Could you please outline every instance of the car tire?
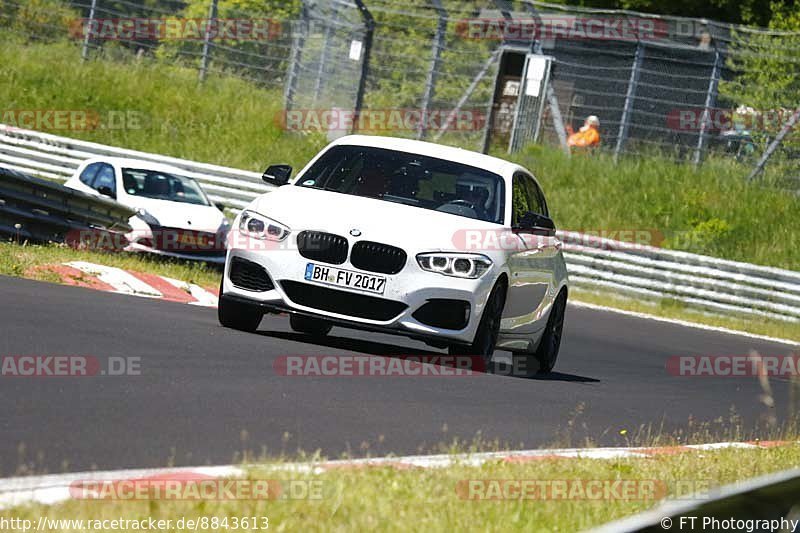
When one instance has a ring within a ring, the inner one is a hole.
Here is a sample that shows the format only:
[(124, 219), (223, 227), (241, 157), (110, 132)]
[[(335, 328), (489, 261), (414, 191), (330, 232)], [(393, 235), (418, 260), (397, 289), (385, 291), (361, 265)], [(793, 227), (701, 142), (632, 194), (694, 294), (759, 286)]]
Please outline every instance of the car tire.
[(225, 297), (222, 292), (222, 282), (220, 285), (220, 295), (218, 303), (218, 319), (220, 324), (225, 327), (252, 333), (256, 331), (263, 317), (263, 313), (257, 306), (231, 300)]
[(497, 343), (506, 296), (506, 283), (500, 282), (495, 285), (489, 296), (474, 339), (470, 345), (450, 345), (449, 350), (449, 355), (468, 355), (482, 357), (484, 370), (488, 372), (492, 370), (491, 361)]
[(332, 328), (332, 324), (321, 319), (294, 314), (290, 315), (290, 328), (296, 332), (308, 334), (314, 336), (324, 336), (328, 334)]
[(547, 374), (552, 371), (556, 363), (561, 343), (567, 297), (566, 293), (562, 291), (555, 300), (544, 332), (538, 347), (534, 355), (539, 367), (537, 373), (540, 374)]

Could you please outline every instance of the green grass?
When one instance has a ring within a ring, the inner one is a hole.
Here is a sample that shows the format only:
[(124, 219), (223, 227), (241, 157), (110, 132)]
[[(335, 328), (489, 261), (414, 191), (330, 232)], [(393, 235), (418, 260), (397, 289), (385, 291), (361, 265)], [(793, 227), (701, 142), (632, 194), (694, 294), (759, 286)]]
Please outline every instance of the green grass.
[(276, 118), (282, 108), (282, 93), (278, 90), (267, 90), (236, 78), (210, 77), (205, 84), (198, 83), (196, 70), (166, 64), (150, 59), (125, 63), (99, 59), (80, 63), (80, 49), (73, 43), (23, 44), (3, 40), (0, 51), (0, 111), (27, 110), (89, 110), (104, 118), (130, 112), (133, 118), (124, 128), (99, 128), (85, 131), (53, 130), (49, 133), (129, 148), (258, 171), (275, 162), (289, 163), (298, 168), (326, 143), (321, 136), (286, 135), (277, 125)]
[(109, 253), (75, 249), (64, 245), (19, 245), (13, 242), (0, 242), (0, 275), (23, 277), (51, 282), (61, 281), (58, 275), (43, 269), (35, 268), (46, 265), (56, 265), (70, 261), (86, 261), (129, 270), (161, 275), (193, 283), (208, 288), (217, 288), (221, 277), (221, 271), (216, 267), (202, 263), (171, 260), (145, 254)]
[[(299, 487), (314, 486), (321, 497), (251, 501), (97, 501), (73, 500), (52, 506), (33, 505), (0, 511), (0, 517), (32, 520), (35, 525), (40, 515), (52, 519), (173, 519), (223, 518), (268, 517), (270, 531), (578, 531), (651, 508), (663, 501), (662, 495), (685, 501), (706, 499), (718, 486), (800, 465), (800, 446), (796, 445), (763, 449), (730, 449), (643, 458), (606, 460), (588, 459), (549, 460), (514, 464), (494, 461), (479, 467), (458, 465), (442, 469), (399, 470), (391, 468), (338, 469), (315, 475), (293, 474), (268, 464), (250, 470), (248, 479), (279, 481), (285, 487), (292, 481)], [(468, 499), (456, 488), (469, 480), (477, 480), (484, 487), (497, 480), (569, 481), (576, 484), (600, 480), (620, 480), (636, 487), (657, 486), (656, 498), (636, 490), (638, 500), (603, 497), (597, 499), (539, 499), (535, 493), (528, 499), (501, 499), (492, 501)], [(55, 527), (49, 531), (66, 531), (67, 527)], [(182, 531), (174, 526), (163, 531)]]

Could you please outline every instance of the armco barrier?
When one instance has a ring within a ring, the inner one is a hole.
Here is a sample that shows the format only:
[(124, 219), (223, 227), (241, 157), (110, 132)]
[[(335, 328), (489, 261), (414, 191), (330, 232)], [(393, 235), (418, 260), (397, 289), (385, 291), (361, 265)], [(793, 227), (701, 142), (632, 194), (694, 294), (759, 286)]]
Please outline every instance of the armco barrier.
[(14, 128), (0, 124), (0, 166), (46, 178), (64, 181), (69, 178), (84, 160), (95, 157), (108, 156), (137, 159), (171, 165), (184, 170), (186, 175), (198, 180), (214, 202), (220, 202), (231, 208), (241, 208), (247, 205), (252, 198), (264, 192), (268, 192), (274, 188), (263, 182), (259, 173), (202, 163), (150, 153), (120, 148), (33, 131)]
[[(800, 321), (800, 272), (760, 266), (665, 249), (591, 237), (571, 232), (558, 232), (564, 243), (564, 251), (572, 284), (585, 289), (616, 293), (643, 300), (658, 300), (666, 298), (715, 313), (742, 314), (792, 321)], [(127, 157), (172, 165), (182, 169), (202, 183), (212, 199), (236, 210), (243, 208), (254, 197), (274, 188), (262, 182), (258, 173), (76, 140), (28, 130), (21, 130), (0, 125), (0, 166), (34, 174), (51, 179), (65, 180), (84, 159), (100, 156)]]
[(679, 501), (669, 501), (649, 511), (612, 522), (591, 530), (590, 533), (650, 533), (670, 531), (796, 531), (791, 521), (797, 524), (799, 518), (796, 505), (800, 494), (800, 471), (795, 469), (771, 474), (719, 488), (706, 494), (697, 494)]
[(0, 166), (0, 234), (10, 236), (19, 240), (64, 242), (70, 231), (90, 230), (94, 232), (107, 231), (125, 233), (131, 230), (128, 221), (134, 211), (114, 201), (93, 196), (67, 188), (62, 185)]

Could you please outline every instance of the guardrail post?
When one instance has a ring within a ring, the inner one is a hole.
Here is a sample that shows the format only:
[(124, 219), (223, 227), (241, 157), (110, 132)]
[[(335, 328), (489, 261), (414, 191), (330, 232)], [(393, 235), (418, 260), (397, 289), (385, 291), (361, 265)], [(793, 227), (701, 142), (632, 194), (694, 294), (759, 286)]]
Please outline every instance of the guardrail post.
[(369, 71), (369, 64), (375, 27), (375, 20), (371, 13), (367, 8), (362, 0), (354, 0), (361, 13), (365, 26), (365, 31), (363, 47), (363, 53), (360, 78), (357, 91), (354, 109), (353, 131), (357, 131), (358, 126), (360, 119)]
[(210, 53), (211, 39), (211, 27), (215, 22), (217, 18), (218, 4), (218, 0), (212, 0), (209, 9), (208, 19), (206, 22), (206, 30), (204, 36), (204, 42), (202, 51), (201, 64), (199, 74), (199, 81), (204, 83), (207, 73)]
[(442, 5), (441, 0), (430, 0), (432, 5), (436, 11), (438, 16), (438, 21), (437, 28), (432, 47), (432, 56), (422, 101), (421, 108), (421, 118), (417, 134), (417, 139), (423, 139), (427, 136), (429, 109), (434, 93), (441, 60), (441, 53), (443, 49), (447, 26), (448, 18), (447, 12)]
[(697, 166), (701, 161), (707, 136), (707, 127), (708, 123), (711, 119), (711, 111), (716, 102), (721, 68), (722, 64), (720, 51), (716, 49), (712, 73), (709, 82), (700, 128), (697, 145), (694, 153), (693, 160), (694, 165)]
[(633, 108), (634, 101), (636, 96), (641, 69), (645, 53), (645, 48), (641, 41), (637, 39), (637, 45), (627, 90), (618, 132), (614, 155), (615, 162), (621, 153), (627, 140)]
[(284, 109), (287, 111), (291, 110), (294, 102), (298, 75), (302, 53), (305, 43), (306, 32), (308, 27), (309, 21), (308, 8), (306, 0), (302, 0), (301, 5), (301, 23), (299, 28), (293, 27), (292, 47), (289, 62), (289, 70), (287, 74), (284, 96)]
[(84, 27), (85, 34), (82, 46), (81, 56), (81, 60), (84, 61), (88, 60), (88, 52), (89, 48), (90, 40), (96, 9), (97, 0), (92, 0), (89, 14), (88, 25)]

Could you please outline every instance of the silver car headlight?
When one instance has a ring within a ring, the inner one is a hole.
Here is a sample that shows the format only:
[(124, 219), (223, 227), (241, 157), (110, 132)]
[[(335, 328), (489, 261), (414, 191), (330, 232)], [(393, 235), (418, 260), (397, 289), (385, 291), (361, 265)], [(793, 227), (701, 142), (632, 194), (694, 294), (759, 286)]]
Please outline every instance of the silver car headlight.
[(434, 252), (418, 254), (416, 257), (419, 266), (424, 270), (450, 276), (471, 279), (476, 279), (482, 276), (491, 267), (492, 263), (491, 259), (483, 255), (479, 254), (447, 253)]
[(290, 229), (286, 226), (276, 221), (252, 211), (246, 210), (242, 212), (239, 223), (239, 230), (244, 234), (254, 238), (263, 240), (282, 241), (290, 234)]
[(150, 226), (160, 226), (160, 222), (153, 215), (143, 208), (139, 208), (136, 212), (136, 215)]

